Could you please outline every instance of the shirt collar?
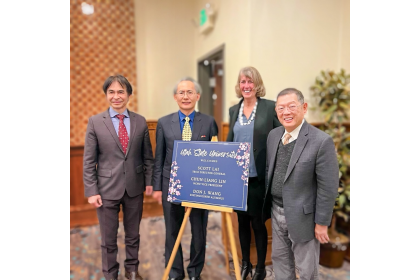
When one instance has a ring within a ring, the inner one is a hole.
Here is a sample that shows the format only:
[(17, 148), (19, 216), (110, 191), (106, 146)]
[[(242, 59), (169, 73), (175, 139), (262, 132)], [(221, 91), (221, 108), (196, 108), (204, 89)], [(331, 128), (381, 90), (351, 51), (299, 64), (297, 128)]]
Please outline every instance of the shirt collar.
[[(305, 120), (303, 119), (301, 124), (291, 132), (289, 133), (291, 136), (290, 140), (289, 138), (289, 144), (292, 141), (297, 139), (303, 124)], [(287, 133), (286, 129), (281, 139), (283, 140), (283, 139), (288, 132)]]
[[(113, 118), (117, 115), (119, 114), (119, 113), (112, 109), (114, 108), (110, 107), (109, 110), (110, 117)], [(121, 114), (125, 115), (125, 117), (129, 118), (128, 110), (126, 108), (125, 111)]]
[[(179, 110), (178, 113), (180, 121), (185, 120), (183, 119), (187, 116), (184, 114)], [(189, 117), (191, 122), (193, 122), (193, 121), (195, 114), (195, 110), (187, 117)]]

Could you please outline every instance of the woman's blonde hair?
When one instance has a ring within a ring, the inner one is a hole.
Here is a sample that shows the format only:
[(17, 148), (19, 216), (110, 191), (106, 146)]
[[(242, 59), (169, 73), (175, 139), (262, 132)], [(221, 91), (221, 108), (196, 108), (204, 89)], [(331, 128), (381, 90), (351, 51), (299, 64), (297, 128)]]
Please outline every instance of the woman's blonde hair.
[(256, 92), (256, 97), (261, 97), (265, 96), (266, 93), (262, 78), (257, 69), (251, 66), (247, 66), (249, 67), (244, 67), (240, 69), (238, 76), (237, 83), (235, 87), (236, 94), (238, 98), (242, 98), (242, 95), (239, 84), (240, 84), (241, 75), (243, 75), (252, 80), (254, 84), (254, 88)]

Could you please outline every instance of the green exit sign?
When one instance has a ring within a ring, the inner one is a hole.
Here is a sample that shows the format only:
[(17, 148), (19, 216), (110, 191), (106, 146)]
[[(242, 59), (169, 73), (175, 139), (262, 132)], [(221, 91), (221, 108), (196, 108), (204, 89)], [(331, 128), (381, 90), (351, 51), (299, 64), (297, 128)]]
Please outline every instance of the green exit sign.
[(207, 21), (207, 16), (205, 8), (204, 10), (203, 8), (200, 12), (200, 26), (203, 26)]

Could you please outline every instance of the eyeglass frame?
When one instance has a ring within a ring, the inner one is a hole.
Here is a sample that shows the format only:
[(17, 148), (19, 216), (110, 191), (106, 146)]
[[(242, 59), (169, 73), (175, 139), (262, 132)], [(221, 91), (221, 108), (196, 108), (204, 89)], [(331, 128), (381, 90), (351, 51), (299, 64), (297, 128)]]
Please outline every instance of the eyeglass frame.
[[(298, 107), (302, 106), (306, 103), (301, 103), (300, 105), (296, 105), (297, 104), (293, 103), (285, 106), (284, 107), (282, 111), (279, 111), (278, 106), (279, 108), (278, 104), (275, 108), (275, 111), (282, 114), (283, 113), (284, 113), (286, 108), (287, 108), (289, 112), (296, 112)], [(296, 109), (292, 110), (290, 109), (290, 105), (294, 105), (296, 106)]]
[(185, 95), (186, 92), (187, 94), (187, 96), (190, 97), (194, 95), (195, 94), (197, 94), (197, 92), (193, 91), (189, 90), (191, 91), (182, 91), (175, 93), (178, 95), (182, 97), (186, 96)]

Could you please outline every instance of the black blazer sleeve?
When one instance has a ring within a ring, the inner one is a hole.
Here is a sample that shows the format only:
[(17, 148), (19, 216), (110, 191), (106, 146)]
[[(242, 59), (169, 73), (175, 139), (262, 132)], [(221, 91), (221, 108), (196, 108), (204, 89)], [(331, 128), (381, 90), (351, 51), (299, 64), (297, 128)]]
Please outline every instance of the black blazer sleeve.
[(233, 130), (234, 123), (236, 122), (236, 119), (234, 115), (235, 115), (235, 111), (238, 110), (239, 105), (240, 103), (238, 104), (233, 106), (229, 108), (229, 130), (228, 135), (226, 141), (228, 142), (232, 142), (234, 137)]
[(217, 136), (218, 134), (218, 128), (217, 124), (214, 119), (213, 117), (211, 131), (211, 136)]

